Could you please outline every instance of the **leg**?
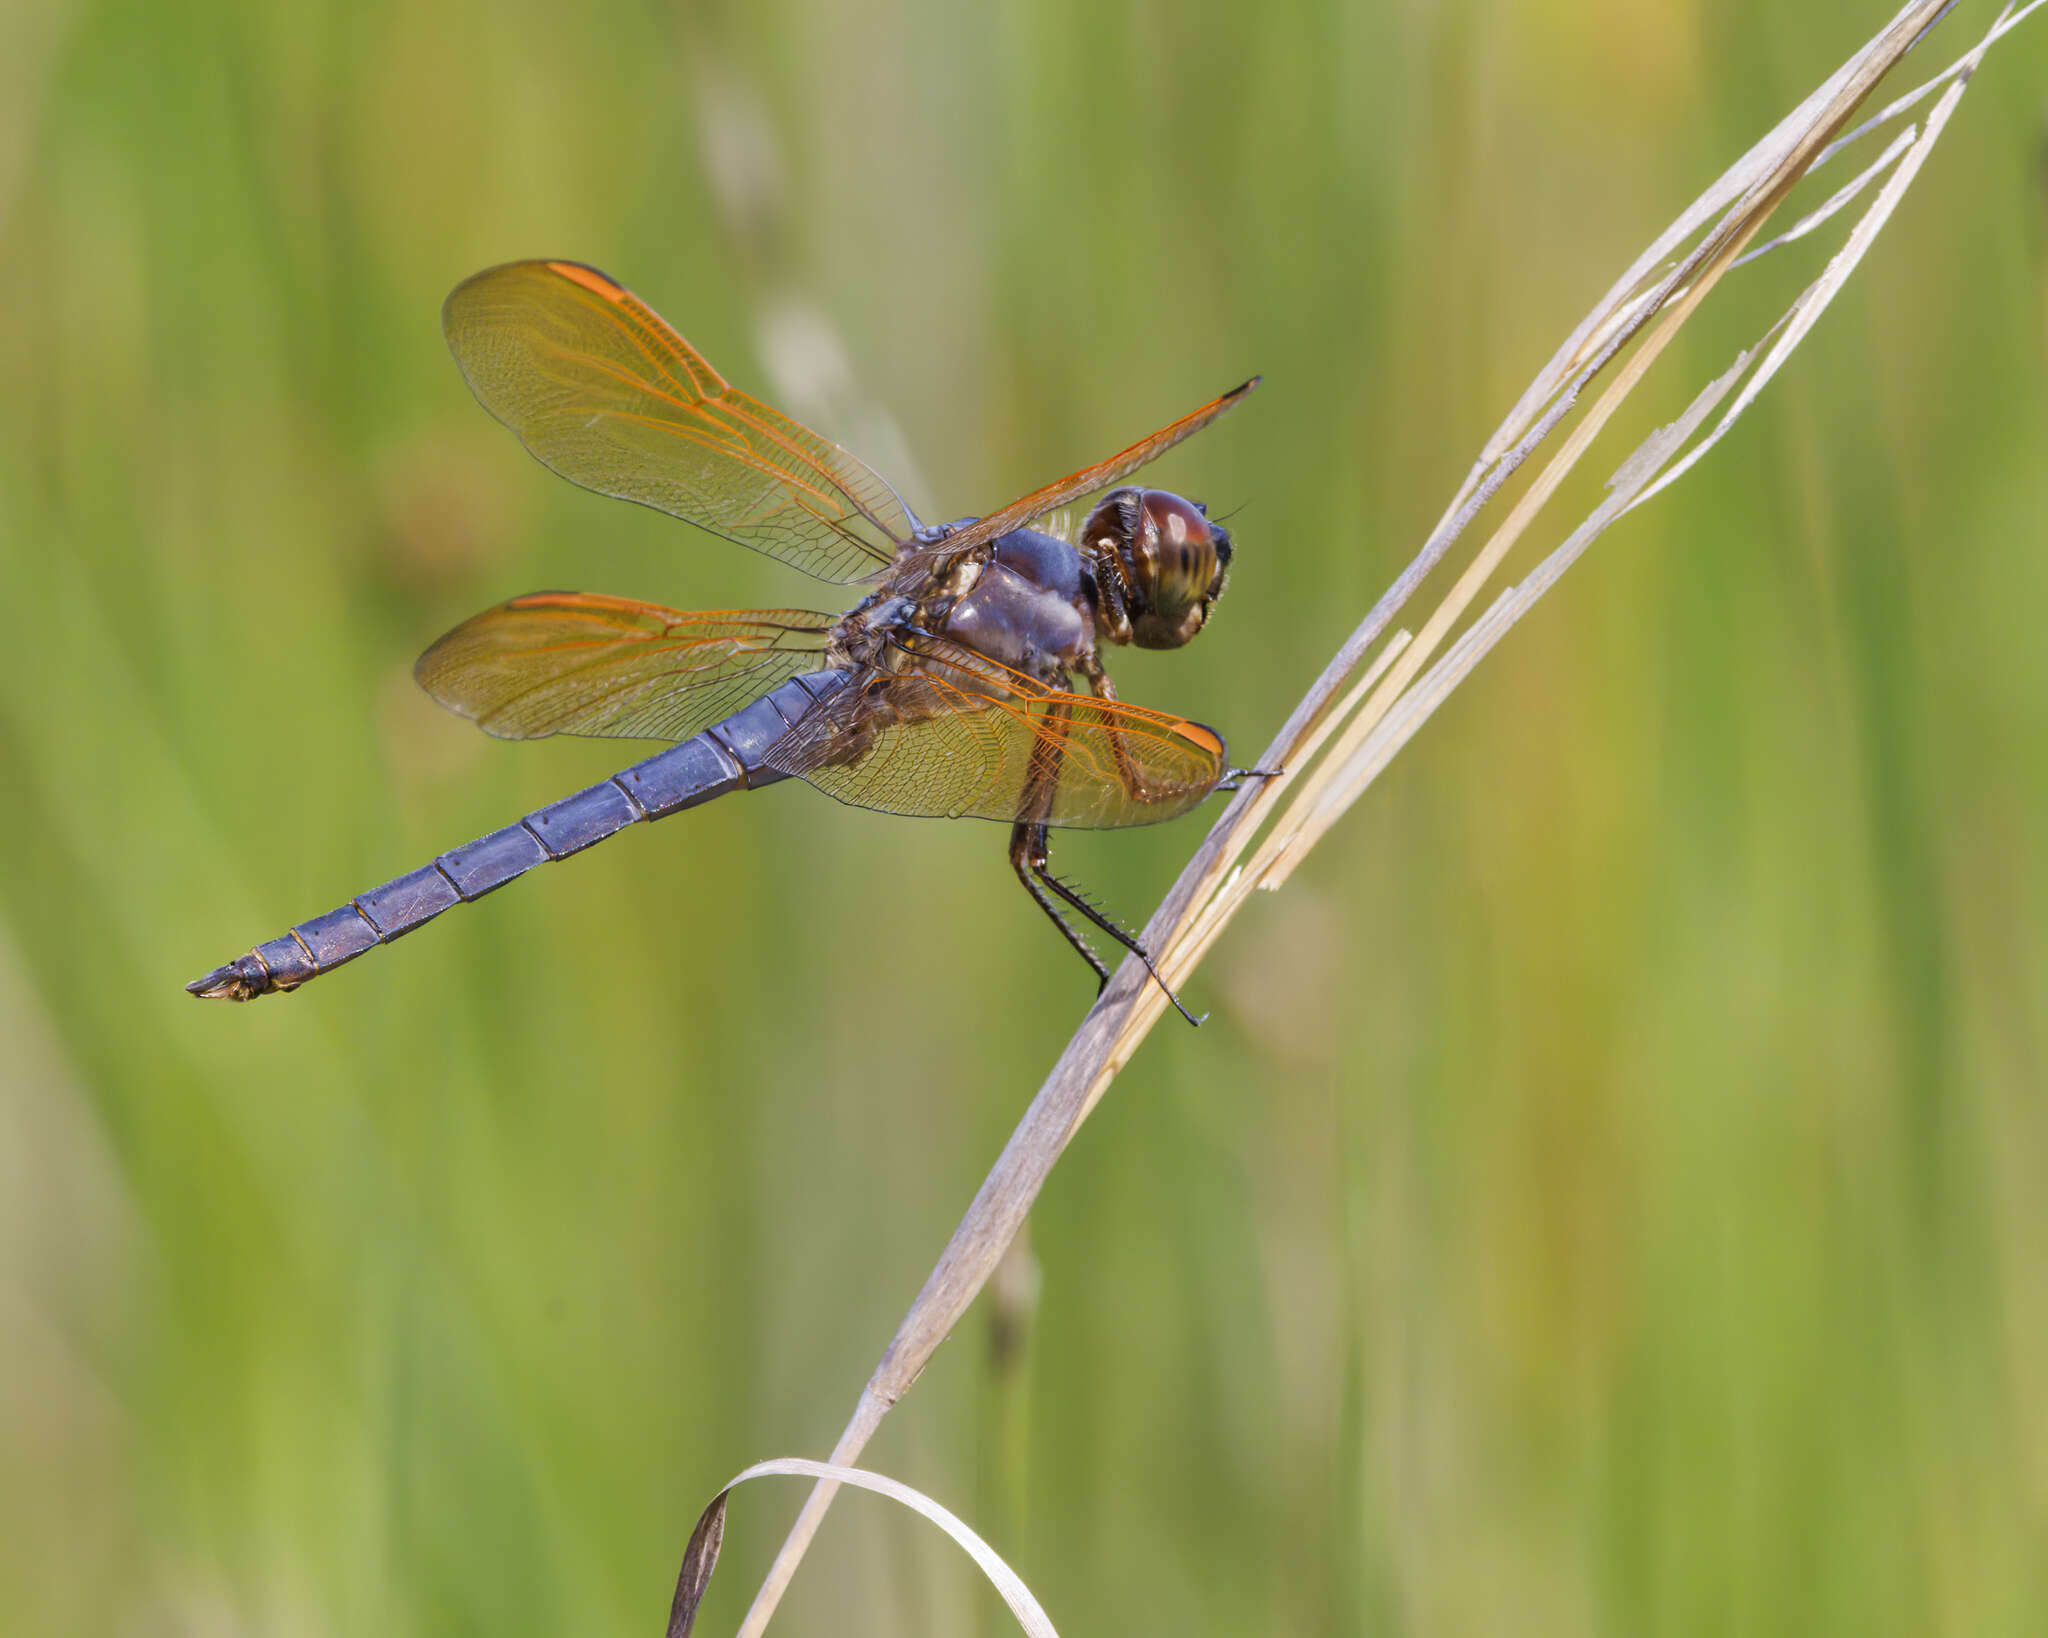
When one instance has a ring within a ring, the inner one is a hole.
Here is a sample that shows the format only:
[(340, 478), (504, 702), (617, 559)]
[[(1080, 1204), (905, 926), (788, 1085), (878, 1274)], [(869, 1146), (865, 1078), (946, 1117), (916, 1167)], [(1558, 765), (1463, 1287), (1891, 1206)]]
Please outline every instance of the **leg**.
[(1173, 991), (1167, 987), (1141, 943), (1068, 884), (1053, 876), (1049, 869), (1049, 831), (1043, 824), (1019, 823), (1014, 825), (1009, 854), (1013, 868), (1030, 895), (1098, 976), (1098, 995), (1111, 976), (1105, 965), (1047, 895), (1048, 890), (1095, 927), (1104, 932), (1138, 958), (1181, 1016), (1194, 1026), (1202, 1022), (1187, 1011)]
[[(1127, 793), (1138, 800), (1145, 800), (1146, 790), (1119, 728), (1113, 723), (1108, 725), (1106, 734), (1120, 782)], [(1112, 682), (1098, 658), (1091, 653), (1082, 663), (1081, 671), (1093, 695), (1109, 703), (1116, 703), (1118, 698)]]
[(1047, 873), (1049, 851), (1047, 826), (1017, 822), (1013, 827), (1009, 853), (1013, 869), (1029, 894), (1098, 977), (1098, 991), (1108, 983), (1109, 971), (1083, 938), (1071, 927), (1048, 896), (1039, 878)]

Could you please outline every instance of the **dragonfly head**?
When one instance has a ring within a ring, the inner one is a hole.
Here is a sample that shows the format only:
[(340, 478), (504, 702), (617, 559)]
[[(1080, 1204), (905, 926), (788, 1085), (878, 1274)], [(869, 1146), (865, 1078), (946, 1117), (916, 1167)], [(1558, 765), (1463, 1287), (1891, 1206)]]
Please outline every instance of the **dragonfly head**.
[(1165, 649), (1185, 645), (1201, 630), (1211, 606), (1223, 591), (1232, 554), (1229, 531), (1207, 519), (1204, 506), (1167, 492), (1126, 487), (1107, 492), (1090, 513), (1080, 537), (1087, 552), (1114, 559), (1125, 589), (1130, 641), (1142, 648)]

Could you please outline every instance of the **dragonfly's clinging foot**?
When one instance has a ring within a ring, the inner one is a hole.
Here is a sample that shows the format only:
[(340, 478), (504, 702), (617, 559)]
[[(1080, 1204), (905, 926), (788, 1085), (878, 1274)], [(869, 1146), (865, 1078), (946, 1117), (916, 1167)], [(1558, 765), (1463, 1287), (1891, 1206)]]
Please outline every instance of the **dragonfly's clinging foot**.
[(1233, 792), (1239, 789), (1246, 779), (1263, 779), (1280, 777), (1287, 772), (1285, 768), (1251, 768), (1228, 768), (1216, 788), (1226, 792)]
[[(1186, 1008), (1175, 991), (1166, 984), (1148, 955), (1142, 948), (1133, 946), (1131, 951), (1143, 964), (1152, 982), (1156, 984), (1176, 1011), (1193, 1027), (1199, 1028), (1208, 1021), (1210, 1014), (1192, 1015)], [(1106, 978), (1098, 984), (1097, 1002), (1109, 986)]]
[[(1140, 945), (1132, 944), (1130, 950), (1144, 966), (1152, 982), (1157, 985), (1173, 1008), (1193, 1027), (1199, 1027), (1208, 1020), (1208, 1013), (1198, 1016), (1191, 1014), (1174, 991), (1159, 973), (1149, 955)], [(1098, 989), (1098, 1000), (1107, 986), (1106, 980)]]

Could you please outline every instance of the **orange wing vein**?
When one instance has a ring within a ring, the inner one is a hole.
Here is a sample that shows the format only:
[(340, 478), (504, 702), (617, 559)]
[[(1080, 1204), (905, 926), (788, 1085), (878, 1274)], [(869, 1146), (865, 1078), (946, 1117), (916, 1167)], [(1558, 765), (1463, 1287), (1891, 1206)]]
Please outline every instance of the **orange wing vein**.
[(921, 551), (933, 555), (946, 556), (970, 550), (1118, 483), (1218, 418), (1254, 390), (1263, 378), (1255, 377), (1113, 456), (1045, 486), (951, 534)]
[(582, 593), (544, 592), (521, 597), (473, 617), (438, 640), (418, 659), (415, 678), (438, 702), (501, 738), (528, 739), (559, 733), (681, 741), (795, 675), (818, 667), (831, 621), (828, 615), (800, 610), (681, 612), (634, 600)]
[(927, 640), (919, 645), (907, 671), (869, 673), (797, 724), (769, 755), (769, 764), (853, 805), (904, 815), (1040, 822), (1068, 828), (1114, 828), (1168, 820), (1194, 807), (1216, 787), (1226, 767), (1221, 737), (1201, 724), (1166, 713), (1053, 689), (952, 644)]
[(826, 580), (843, 583), (870, 577), (889, 564), (915, 525), (890, 486), (857, 458), (789, 417), (732, 388), (678, 333), (623, 287), (593, 269), (562, 261), (529, 261), (488, 269), (460, 283), (444, 304), (443, 325), (450, 347), (475, 396), (548, 467), (582, 487), (664, 511)]

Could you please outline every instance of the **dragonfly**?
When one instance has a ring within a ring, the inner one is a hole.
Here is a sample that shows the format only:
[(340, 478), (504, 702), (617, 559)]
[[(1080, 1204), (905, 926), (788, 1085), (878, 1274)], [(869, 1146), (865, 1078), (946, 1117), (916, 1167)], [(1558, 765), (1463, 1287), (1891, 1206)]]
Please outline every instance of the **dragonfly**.
[[(1222, 736), (1202, 723), (1120, 701), (1101, 659), (1106, 645), (1178, 649), (1201, 631), (1232, 566), (1232, 536), (1200, 503), (1123, 481), (1238, 403), (1259, 384), (1252, 379), (1124, 449), (985, 516), (926, 527), (876, 472), (838, 445), (731, 385), (650, 307), (608, 276), (580, 263), (537, 259), (491, 268), (460, 283), (443, 307), (445, 337), (475, 397), (545, 465), (582, 488), (652, 507), (862, 596), (842, 615), (790, 609), (686, 612), (615, 595), (546, 591), (518, 597), (466, 620), (424, 651), (414, 675), (433, 699), (495, 736), (527, 740), (561, 733), (670, 741), (670, 748), (265, 941), (186, 986), (198, 998), (244, 1001), (293, 990), (544, 864), (576, 854), (632, 825), (796, 777), (851, 805), (903, 815), (983, 818), (1010, 825), (1009, 862), (1028, 893), (1106, 986), (1110, 974), (1084, 927), (1133, 952), (1158, 980), (1150, 953), (1089, 896), (1050, 869), (1051, 829), (1127, 827), (1175, 818), (1260, 770), (1231, 768)], [(1077, 534), (1056, 526), (1090, 502)]]

